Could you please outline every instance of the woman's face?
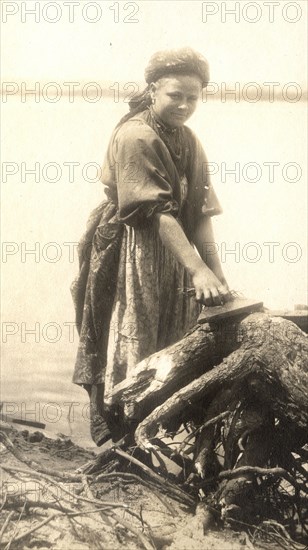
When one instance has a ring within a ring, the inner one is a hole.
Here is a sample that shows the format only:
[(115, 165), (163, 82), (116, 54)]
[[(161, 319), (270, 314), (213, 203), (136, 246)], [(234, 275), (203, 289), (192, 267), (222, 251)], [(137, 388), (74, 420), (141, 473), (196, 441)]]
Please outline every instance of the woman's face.
[(196, 76), (175, 75), (168, 77), (163, 77), (156, 82), (151, 84), (150, 91), (153, 102), (153, 110), (161, 119), (167, 125), (173, 127), (179, 127), (183, 125), (195, 111), (199, 97), (201, 93), (202, 87), (200, 80)]

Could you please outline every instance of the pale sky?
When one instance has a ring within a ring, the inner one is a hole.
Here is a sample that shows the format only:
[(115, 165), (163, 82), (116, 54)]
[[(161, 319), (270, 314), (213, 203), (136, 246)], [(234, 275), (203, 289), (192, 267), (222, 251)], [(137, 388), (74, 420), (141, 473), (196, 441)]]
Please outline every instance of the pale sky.
[[(255, 81), (260, 83), (271, 81), (305, 83), (307, 68), (305, 51), (307, 11), (307, 1), (253, 2), (201, 2), (197, 0), (120, 2), (101, 1), (96, 3), (85, 0), (71, 3), (76, 4), (70, 16), (68, 2), (47, 2), (39, 0), (37, 14), (37, 23), (29, 12), (35, 3), (29, 0), (16, 2), (2, 2), (3, 18), (7, 12), (17, 12), (6, 16), (7, 22), (2, 25), (2, 79), (61, 80), (132, 81), (141, 80), (146, 63), (152, 53), (159, 49), (188, 45), (200, 51), (209, 59), (212, 81), (245, 82)], [(122, 22), (125, 17), (129, 19), (136, 19), (136, 23)], [(97, 22), (90, 23), (85, 20), (98, 18)], [(236, 15), (227, 12), (236, 9)], [(48, 21), (59, 18), (54, 24)], [(113, 22), (117, 16), (120, 22)]]

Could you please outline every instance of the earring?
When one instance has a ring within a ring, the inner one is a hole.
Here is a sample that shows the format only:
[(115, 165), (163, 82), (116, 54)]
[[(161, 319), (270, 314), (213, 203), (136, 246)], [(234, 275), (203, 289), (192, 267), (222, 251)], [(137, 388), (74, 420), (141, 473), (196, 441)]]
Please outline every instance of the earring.
[(156, 100), (155, 98), (152, 98), (152, 104), (155, 104)]

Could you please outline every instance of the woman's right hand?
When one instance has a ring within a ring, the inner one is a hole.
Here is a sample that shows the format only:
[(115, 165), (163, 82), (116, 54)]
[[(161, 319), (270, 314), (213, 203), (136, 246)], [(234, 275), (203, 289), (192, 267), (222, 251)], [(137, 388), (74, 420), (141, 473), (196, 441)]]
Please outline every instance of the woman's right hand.
[[(211, 269), (207, 266), (188, 240), (182, 228), (178, 222), (171, 214), (162, 212), (155, 213), (155, 222), (160, 237), (163, 243), (174, 256), (184, 267), (191, 276), (196, 295), (196, 299), (207, 306), (220, 305), (228, 300), (229, 290), (227, 284), (220, 281)], [(214, 271), (223, 279), (223, 273), (218, 262)]]
[(221, 305), (226, 302), (229, 295), (229, 290), (227, 286), (221, 283), (219, 279), (215, 275), (205, 264), (204, 267), (199, 268), (192, 277), (192, 281), (195, 289), (196, 295), (196, 300), (202, 303), (207, 306)]

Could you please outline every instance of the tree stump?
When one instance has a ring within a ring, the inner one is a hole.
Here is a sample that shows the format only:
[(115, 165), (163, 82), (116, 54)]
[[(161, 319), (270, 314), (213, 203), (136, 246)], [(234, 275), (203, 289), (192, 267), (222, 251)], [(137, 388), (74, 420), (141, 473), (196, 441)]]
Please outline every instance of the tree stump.
[[(127, 420), (139, 423), (135, 432), (135, 442), (142, 449), (156, 453), (163, 448), (155, 443), (163, 432), (174, 433), (183, 425), (190, 425), (190, 432), (177, 450), (173, 449), (173, 454), (191, 464), (180, 480), (188, 486), (192, 479), (194, 487), (212, 494), (211, 501), (225, 521), (255, 521), (264, 517), (265, 501), (269, 493), (279, 486), (284, 489), (271, 500), (285, 498), (289, 506), (300, 503), (297, 514), (301, 519), (303, 501), (307, 505), (307, 473), (303, 464), (307, 459), (308, 398), (308, 346), (307, 335), (291, 321), (261, 313), (256, 313), (246, 317), (214, 325), (198, 325), (180, 341), (140, 362), (132, 376), (116, 387), (113, 397), (123, 408)], [(277, 506), (275, 519), (279, 521), (281, 508)]]
[[(276, 410), (279, 406), (290, 419), (294, 416), (294, 421), (302, 426), (307, 424), (308, 390), (307, 353), (308, 349), (307, 336), (292, 322), (276, 317), (272, 318), (267, 314), (256, 313), (236, 322), (232, 321), (217, 325), (198, 325), (181, 340), (165, 349), (152, 355), (139, 363), (131, 376), (115, 387), (113, 395), (113, 400), (123, 406), (127, 419), (142, 420), (163, 403), (169, 408), (175, 406), (178, 399), (191, 400), (195, 401), (205, 396), (209, 397), (220, 389), (235, 383), (250, 380), (250, 386), (261, 384), (270, 394), (268, 398), (272, 397), (274, 390)], [(161, 411), (157, 414), (165, 414), (165, 405)], [(183, 393), (175, 393), (184, 388)], [(171, 396), (171, 402), (165, 403)], [(188, 386), (195, 379), (195, 384)], [(175, 413), (182, 409), (182, 404)]]

